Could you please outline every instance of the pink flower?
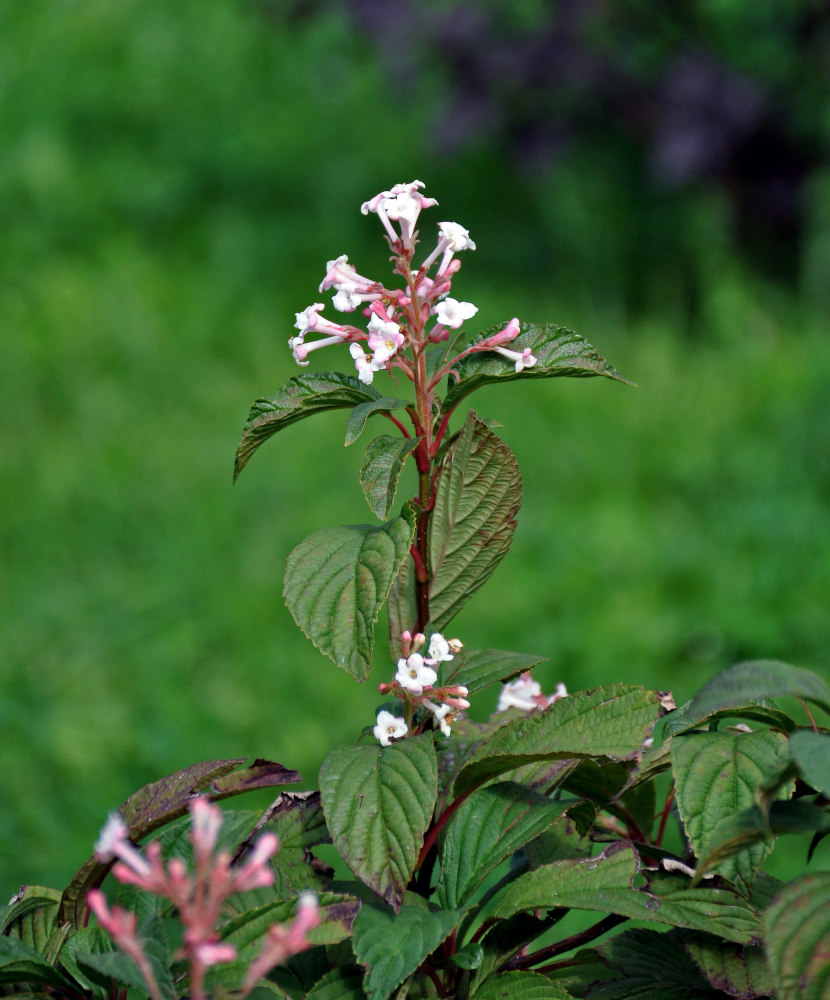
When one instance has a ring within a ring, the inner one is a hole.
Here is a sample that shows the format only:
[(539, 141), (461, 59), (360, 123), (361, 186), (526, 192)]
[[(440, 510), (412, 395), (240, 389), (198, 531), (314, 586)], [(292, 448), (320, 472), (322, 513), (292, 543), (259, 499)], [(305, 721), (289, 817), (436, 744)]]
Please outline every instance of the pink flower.
[[(417, 189), (425, 187), (421, 181), (416, 180), (407, 184), (397, 184), (389, 191), (382, 191), (360, 207), (363, 215), (373, 212), (377, 213), (393, 244), (400, 242), (409, 250), (414, 246), (415, 226), (421, 210), (438, 204), (435, 199), (424, 197)], [(391, 225), (392, 220), (400, 224), (400, 237)]]
[(372, 364), (376, 370), (380, 370), (405, 342), (405, 337), (400, 328), (395, 322), (384, 318), (377, 313), (373, 313), (369, 320), (368, 329), (369, 333), (368, 346), (373, 351)]

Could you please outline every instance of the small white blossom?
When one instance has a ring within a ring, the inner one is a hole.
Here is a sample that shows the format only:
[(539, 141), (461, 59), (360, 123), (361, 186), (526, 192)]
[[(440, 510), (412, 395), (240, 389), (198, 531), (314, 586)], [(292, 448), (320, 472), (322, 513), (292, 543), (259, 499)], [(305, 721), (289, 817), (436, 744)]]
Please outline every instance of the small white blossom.
[(319, 317), (319, 311), (324, 308), (324, 303), (314, 303), (301, 312), (295, 314), (296, 319), (295, 326), (300, 331), (300, 335), (303, 336), (308, 332), (314, 332), (317, 328)]
[(453, 659), (449, 643), (441, 633), (435, 633), (431, 636), (428, 651), (428, 658), (433, 661), (439, 662), (450, 661)]
[(380, 370), (405, 342), (405, 337), (397, 323), (390, 320), (384, 320), (378, 313), (373, 313), (368, 324), (369, 335), (368, 340), (368, 345), (373, 352), (372, 361), (375, 370)]
[(448, 249), (456, 252), (467, 249), (476, 250), (476, 245), (470, 238), (469, 231), (458, 223), (450, 222), (442, 222), (439, 226), (439, 235), (442, 240), (448, 240)]
[(442, 705), (432, 712), (434, 717), (439, 724), (442, 733), (446, 736), (451, 736), (451, 727), (453, 719), (451, 707), (448, 705)]
[(467, 302), (461, 302), (451, 297), (449, 297), (436, 305), (434, 312), (441, 324), (452, 329), (460, 328), (464, 321), (471, 318), (477, 313), (478, 309), (474, 304)]
[(437, 672), (428, 665), (421, 654), (413, 652), (409, 657), (398, 661), (398, 668), (395, 679), (402, 687), (416, 695), (422, 694), (424, 689), (433, 686), (437, 679)]
[(351, 356), (354, 358), (359, 380), (368, 385), (372, 383), (376, 369), (373, 365), (371, 360), (357, 343), (351, 343), (349, 348)]
[(373, 730), (375, 736), (384, 747), (389, 746), (392, 739), (399, 739), (406, 735), (408, 728), (403, 718), (394, 717), (389, 711), (380, 711), (377, 716), (377, 724)]
[(497, 709), (500, 713), (513, 706), (524, 711), (531, 711), (537, 708), (538, 704), (535, 699), (541, 695), (541, 687), (539, 683), (533, 680), (529, 672), (525, 672), (516, 680), (504, 685), (500, 694)]

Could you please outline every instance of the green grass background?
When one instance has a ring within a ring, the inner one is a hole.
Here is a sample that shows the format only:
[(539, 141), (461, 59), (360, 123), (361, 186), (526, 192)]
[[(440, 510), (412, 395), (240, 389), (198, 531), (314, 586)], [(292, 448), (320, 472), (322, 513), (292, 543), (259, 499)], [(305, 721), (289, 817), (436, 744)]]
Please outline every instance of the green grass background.
[[(232, 460), (249, 404), (297, 372), (286, 346), (295, 312), (315, 300), (326, 260), (346, 251), (362, 272), (383, 276), (387, 253), (376, 218), (360, 216), (359, 204), (384, 187), (420, 176), (442, 204), (421, 222), (425, 245), (435, 222), (449, 217), (468, 226), (480, 249), (465, 256), (455, 293), (478, 304), (482, 328), (514, 315), (571, 326), (592, 341), (638, 388), (600, 380), (559, 380), (486, 390), (470, 401), (481, 415), (499, 420), (524, 473), (525, 497), (513, 551), (451, 629), (470, 645), (539, 652), (551, 658), (539, 677), (579, 689), (617, 680), (673, 689), (681, 702), (717, 671), (742, 658), (780, 658), (828, 675), (830, 566), (830, 356), (822, 266), (830, 262), (830, 184), (814, 181), (813, 227), (803, 288), (785, 290), (746, 269), (730, 243), (728, 214), (713, 191), (662, 199), (644, 232), (620, 162), (615, 185), (589, 168), (593, 152), (577, 150), (552, 177), (522, 175), (503, 152), (478, 145), (449, 158), (433, 152), (426, 138), (431, 114), (442, 103), (441, 72), (412, 79), (406, 99), (392, 92), (375, 52), (338, 11), (291, 18), (277, 5), (186, 0), (177, 3), (29, 0), (0, 10), (0, 435), (0, 892), (10, 894), (23, 882), (63, 885), (86, 857), (106, 814), (140, 785), (200, 759), (258, 754), (301, 769), (311, 787), (326, 749), (372, 723), (377, 682), (390, 676), (382, 627), (373, 679), (360, 688), (323, 658), (295, 628), (281, 601), (282, 566), (289, 549), (319, 527), (372, 520), (356, 482), (364, 441), (344, 450), (342, 414), (326, 415), (291, 428), (265, 446), (232, 489)], [(700, 294), (692, 314), (674, 257), (656, 267), (666, 233), (682, 227)], [(633, 310), (622, 290), (625, 263), (643, 259), (645, 303)], [(347, 353), (332, 349), (314, 357), (321, 367), (350, 368)]]

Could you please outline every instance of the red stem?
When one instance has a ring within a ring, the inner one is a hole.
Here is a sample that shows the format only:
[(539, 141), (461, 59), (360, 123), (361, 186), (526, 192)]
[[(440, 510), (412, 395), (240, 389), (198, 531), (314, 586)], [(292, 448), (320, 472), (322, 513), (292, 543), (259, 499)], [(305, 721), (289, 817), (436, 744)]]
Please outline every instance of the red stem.
[(477, 786), (472, 786), (464, 792), (448, 806), (429, 829), (426, 836), (414, 870), (418, 870), (446, 824), (455, 812)]
[(662, 813), (661, 820), (655, 844), (660, 847), (664, 835), (667, 822), (674, 799), (676, 790), (672, 787), (667, 797)]

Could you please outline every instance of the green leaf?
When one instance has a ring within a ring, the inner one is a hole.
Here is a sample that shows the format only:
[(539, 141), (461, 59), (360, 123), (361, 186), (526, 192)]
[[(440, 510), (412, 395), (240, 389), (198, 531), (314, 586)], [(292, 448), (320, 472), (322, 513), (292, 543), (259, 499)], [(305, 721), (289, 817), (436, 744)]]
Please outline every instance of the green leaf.
[(784, 887), (765, 913), (765, 942), (768, 961), (777, 985), (776, 996), (779, 1000), (824, 1000), (830, 990), (830, 872), (824, 871), (801, 876)]
[[(76, 959), (81, 966), (91, 970), (99, 976), (114, 980), (119, 983), (139, 992), (140, 995), (147, 996), (148, 992), (145, 982), (137, 963), (121, 951), (96, 954), (77, 954)], [(163, 996), (170, 997), (174, 995), (171, 991), (163, 990)]]
[[(516, 373), (514, 363), (493, 351), (475, 352), (461, 359), (454, 367), (455, 376), (450, 375), (450, 387), (443, 405), (445, 413), (454, 408), (467, 395), (480, 387), (499, 382), (563, 376), (579, 377), (592, 376), (604, 376), (632, 385), (596, 352), (593, 346), (576, 333), (552, 323), (532, 324), (522, 322), (519, 335), (510, 345), (511, 350), (522, 351), (528, 347), (537, 360), (536, 366)], [(476, 341), (485, 339), (499, 332), (504, 326), (484, 330)]]
[(357, 404), (348, 418), (344, 446), (348, 446), (356, 441), (364, 429), (367, 419), (373, 414), (379, 412), (388, 412), (408, 406), (408, 401), (390, 397), (381, 397)]
[(335, 527), (316, 532), (297, 546), (288, 556), (283, 592), (286, 604), (296, 623), (318, 648), (350, 675), (363, 682), (368, 676), (371, 668), (375, 625), (380, 609), (403, 562), (407, 558), (415, 527), (402, 517), (397, 517), (379, 526), (363, 525)]
[(689, 707), (689, 714), (699, 718), (704, 718), (721, 710), (759, 700), (784, 696), (790, 696), (814, 702), (830, 714), (830, 689), (821, 679), (811, 672), (776, 661), (760, 660), (739, 663), (712, 678), (697, 694)]
[[(613, 977), (590, 991), (590, 1000), (711, 1000), (721, 996), (713, 991), (697, 966), (684, 949), (683, 939), (674, 931), (663, 932), (647, 929), (631, 929), (615, 935), (597, 946), (596, 951), (604, 960)], [(724, 942), (711, 938), (722, 947)]]
[(430, 733), (404, 739), (384, 748), (376, 746), (340, 747), (331, 752), (324, 762), (320, 774), (320, 787), (324, 811), (331, 835), (340, 855), (358, 877), (394, 908), (400, 907), (406, 887), (413, 873), (432, 814), (437, 793), (437, 765), (434, 745)]
[(789, 746), (790, 754), (795, 761), (804, 780), (819, 792), (830, 798), (830, 735), (804, 729), (791, 735)]
[(432, 576), (429, 599), (431, 625), (442, 632), (476, 590), (486, 582), (509, 549), (516, 526), (516, 515), (521, 501), (521, 479), (515, 458), (505, 444), (470, 411), (463, 427), (450, 445), (439, 468), (429, 531), (429, 568)]
[[(757, 790), (767, 776), (774, 771), (787, 756), (787, 737), (771, 730), (747, 733), (731, 731), (691, 734), (673, 738), (671, 751), (676, 789), (676, 803), (689, 841), (698, 858), (706, 858), (713, 844), (718, 842), (718, 825), (724, 820), (729, 820), (736, 812), (751, 807), (755, 802)], [(746, 893), (772, 847), (770, 839), (754, 843), (712, 866), (712, 870), (733, 882)], [(790, 783), (778, 792), (778, 798), (789, 798), (794, 786)]]
[(683, 940), (687, 951), (712, 987), (740, 1000), (752, 1000), (770, 995), (775, 991), (775, 984), (761, 948), (728, 944), (709, 935), (687, 934)]
[(319, 980), (308, 994), (306, 1000), (365, 1000), (366, 995), (363, 989), (363, 970), (356, 966), (349, 966), (332, 970)]
[(40, 984), (56, 987), (60, 990), (67, 990), (72, 984), (35, 949), (19, 940), (0, 935), (0, 984)]
[(481, 650), (473, 650), (465, 647), (453, 660), (442, 662), (439, 671), (439, 684), (444, 685), (465, 685), (471, 694), (484, 689), (496, 682), (505, 682), (541, 663), (546, 661), (546, 657), (493, 649)]
[(441, 875), (437, 892), (442, 907), (452, 908), (464, 905), (489, 873), (502, 861), (544, 830), (574, 803), (566, 800), (556, 802), (512, 782), (501, 782), (474, 791), (453, 815), (445, 830), (441, 848)]
[(257, 399), (251, 407), (235, 457), (234, 481), (248, 462), (255, 450), (270, 437), (287, 426), (316, 413), (334, 409), (351, 408), (365, 402), (373, 402), (381, 398), (377, 391), (363, 384), (355, 376), (347, 376), (337, 372), (305, 374), (293, 377), (280, 388), (274, 396)]
[(389, 651), (392, 662), (396, 662), (401, 653), (401, 636), (404, 631), (414, 631), (417, 618), (417, 600), (416, 596), (414, 566), (408, 559), (402, 565), (392, 585), (388, 600), (389, 628)]
[(520, 765), (546, 759), (597, 756), (618, 760), (634, 759), (658, 716), (660, 694), (636, 686), (610, 685), (590, 691), (578, 692), (561, 699), (542, 712), (535, 712), (507, 723), (496, 731), (473, 751), (456, 780), (456, 795), (470, 786)]
[(55, 961), (61, 946), (71, 928), (68, 924), (62, 929), (57, 923), (57, 915), (62, 894), (60, 890), (37, 886), (24, 886), (11, 904), (3, 909), (3, 915), (0, 921), (0, 932), (11, 938), (15, 938), (32, 947), (49, 962)]
[(474, 1000), (569, 1000), (571, 995), (562, 987), (552, 982), (543, 975), (528, 971), (512, 971), (493, 975), (487, 978), (474, 993)]
[(360, 482), (364, 495), (371, 510), (382, 521), (387, 519), (394, 503), (399, 477), (406, 459), (419, 444), (420, 438), (404, 438), (381, 435), (368, 444), (360, 472)]
[(711, 888), (686, 888), (687, 882), (663, 880), (660, 893), (633, 887), (635, 876), (639, 870), (639, 859), (631, 844), (616, 841), (599, 856), (587, 859), (558, 861), (526, 873), (510, 884), (504, 892), (485, 908), (486, 918), (505, 918), (519, 912), (560, 908), (575, 908), (616, 914), (636, 919), (659, 922), (720, 935), (728, 940), (744, 943), (752, 941), (760, 930), (758, 916), (750, 904), (733, 891)]
[(390, 907), (364, 902), (354, 924), (353, 946), (357, 960), (366, 970), (364, 989), (370, 1000), (386, 1000), (395, 988), (417, 969), (426, 957), (432, 953), (450, 934), (464, 911), (429, 910), (420, 904), (403, 903), (397, 912)]

